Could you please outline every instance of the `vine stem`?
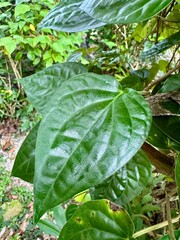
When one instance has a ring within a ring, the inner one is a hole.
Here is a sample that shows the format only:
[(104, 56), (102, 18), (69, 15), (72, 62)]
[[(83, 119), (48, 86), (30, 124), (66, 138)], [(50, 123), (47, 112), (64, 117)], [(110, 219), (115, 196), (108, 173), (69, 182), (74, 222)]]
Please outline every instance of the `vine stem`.
[[(154, 225), (145, 229), (139, 231), (135, 233), (132, 237), (135, 238), (139, 237), (147, 233), (157, 230), (166, 226), (168, 226), (168, 221), (164, 221), (164, 222)], [(179, 222), (180, 218), (180, 215), (176, 217), (177, 218), (172, 219), (172, 223), (176, 223)]]
[(163, 81), (174, 72), (179, 69), (180, 69), (180, 64), (177, 65), (177, 66), (173, 68), (161, 77), (156, 80), (152, 81), (144, 90), (144, 91), (148, 91), (154, 86)]

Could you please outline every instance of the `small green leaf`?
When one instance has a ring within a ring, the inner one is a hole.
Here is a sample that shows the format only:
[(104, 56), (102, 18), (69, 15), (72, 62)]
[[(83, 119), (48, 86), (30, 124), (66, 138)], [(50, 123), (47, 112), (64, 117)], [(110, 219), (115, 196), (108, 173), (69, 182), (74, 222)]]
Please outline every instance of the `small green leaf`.
[(176, 134), (180, 132), (180, 117), (172, 116), (164, 116), (162, 117), (154, 117), (153, 120), (160, 130), (168, 136), (171, 140), (175, 142), (178, 148), (180, 149), (180, 134)]
[(52, 9), (39, 25), (39, 29), (45, 28), (49, 28), (60, 31), (71, 32), (78, 32), (82, 31), (99, 27), (104, 25), (107, 24), (96, 20), (92, 18), (87, 14), (79, 8), (83, 0), (66, 0), (68, 1), (63, 1), (59, 3), (56, 7)]
[(37, 134), (39, 126), (39, 124), (37, 124), (31, 131), (26, 138), (20, 148), (16, 157), (12, 171), (12, 176), (18, 177), (26, 181), (31, 183), (33, 182), (34, 174), (35, 156), (35, 150)]
[[(67, 200), (76, 194), (103, 181), (114, 173), (128, 162), (140, 148), (147, 136), (151, 125), (151, 113), (148, 105), (144, 98), (137, 92), (131, 89), (121, 90), (121, 87), (115, 78), (108, 76), (97, 75), (92, 73), (84, 73), (76, 76), (61, 84), (60, 88), (55, 92), (51, 100), (46, 107), (50, 110), (42, 121), (39, 129), (36, 150), (36, 169), (34, 185), (35, 187), (35, 219), (38, 220), (45, 211)], [(53, 198), (53, 201), (49, 200)]]
[(34, 61), (35, 57), (35, 55), (34, 51), (30, 50), (29, 52), (28, 50), (27, 57), (32, 61)]
[(8, 2), (3, 2), (1, 3), (0, 4), (0, 8), (5, 7), (13, 5), (12, 4)]
[(84, 0), (81, 5), (80, 8), (93, 18), (98, 20), (101, 21), (112, 24), (117, 23), (135, 23), (144, 21), (154, 16), (155, 15), (168, 5), (171, 1), (172, 0), (165, 0), (161, 1), (153, 0), (119, 0)]
[(155, 56), (168, 49), (177, 44), (180, 44), (180, 31), (172, 35), (166, 39), (163, 40), (157, 44), (153, 46), (150, 50), (143, 52), (140, 56), (141, 59), (151, 58), (151, 57)]
[(79, 206), (75, 204), (71, 204), (67, 207), (66, 212), (66, 219), (67, 221), (72, 217), (74, 213), (77, 209)]
[(160, 93), (164, 93), (172, 91), (180, 90), (180, 74), (175, 74), (173, 75), (166, 79), (166, 80), (163, 84), (160, 90), (159, 91)]
[(15, 9), (15, 18), (20, 15), (23, 14), (24, 14), (29, 11), (30, 11), (31, 8), (30, 7), (28, 4), (20, 4), (16, 6)]
[(37, 73), (22, 79), (21, 78), (21, 82), (26, 91), (26, 93), (29, 99), (34, 106), (40, 113), (45, 113), (46, 115), (48, 109), (46, 108), (45, 110), (45, 105), (48, 103), (55, 92), (61, 84), (71, 78), (72, 76), (83, 73), (83, 72), (87, 72), (87, 70), (82, 64), (76, 63), (62, 63), (60, 64), (56, 64)]
[(82, 205), (78, 208), (70, 219), (63, 228), (59, 236), (59, 240), (86, 240), (84, 239), (93, 240), (127, 240), (131, 238), (133, 234), (134, 228), (133, 223), (128, 213), (124, 209), (117, 205), (107, 200), (98, 200), (94, 201), (90, 201)]
[(20, 4), (24, 2), (29, 2), (31, 0), (16, 0), (16, 5)]
[(138, 196), (141, 192), (146, 186), (151, 176), (151, 165), (148, 158), (145, 153), (141, 150), (130, 160), (130, 161), (105, 182), (99, 185), (97, 185), (91, 193), (94, 199), (105, 198), (122, 205), (124, 206), (134, 199), (137, 195)]
[(38, 221), (37, 225), (44, 233), (57, 237), (59, 236), (60, 230), (56, 224), (51, 221), (47, 219), (43, 219), (45, 220), (39, 220), (39, 223)]

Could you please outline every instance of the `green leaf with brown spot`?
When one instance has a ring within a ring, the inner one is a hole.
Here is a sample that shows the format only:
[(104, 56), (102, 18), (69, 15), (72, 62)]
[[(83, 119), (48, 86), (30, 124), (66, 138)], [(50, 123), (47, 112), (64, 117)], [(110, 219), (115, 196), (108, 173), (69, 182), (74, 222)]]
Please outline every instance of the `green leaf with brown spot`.
[(131, 238), (133, 234), (134, 230), (133, 223), (128, 213), (124, 209), (117, 205), (107, 200), (102, 200), (90, 201), (82, 205), (75, 211), (73, 215), (70, 219), (65, 225), (60, 233), (59, 240), (123, 240), (127, 240)]

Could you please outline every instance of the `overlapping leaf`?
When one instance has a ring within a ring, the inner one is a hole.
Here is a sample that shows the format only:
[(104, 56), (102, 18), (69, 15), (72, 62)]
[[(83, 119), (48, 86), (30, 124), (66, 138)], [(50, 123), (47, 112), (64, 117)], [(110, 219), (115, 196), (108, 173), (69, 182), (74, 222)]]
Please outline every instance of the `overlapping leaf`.
[(142, 53), (140, 57), (143, 59), (149, 58), (157, 55), (168, 49), (177, 44), (180, 44), (180, 31), (172, 35), (166, 39), (162, 40), (162, 41), (155, 45), (150, 49), (149, 50)]
[(96, 186), (92, 192), (92, 195), (94, 199), (102, 198), (106, 198), (112, 201), (122, 205), (126, 205), (127, 204), (137, 196), (138, 196), (145, 187), (147, 184), (150, 178), (151, 174), (151, 165), (148, 158), (145, 153), (141, 150), (131, 159), (131, 160), (111, 177), (108, 180), (101, 184)]
[(95, 201), (90, 201), (80, 206), (75, 212), (72, 217), (63, 228), (60, 235), (59, 240), (83, 240), (87, 239), (90, 240), (121, 240), (127, 240), (131, 238), (133, 234), (134, 228), (131, 218), (125, 210), (119, 206), (114, 204), (107, 200), (97, 200)]
[(166, 79), (166, 80), (163, 84), (160, 90), (158, 91), (161, 93), (165, 93), (171, 91), (180, 91), (180, 74), (175, 74), (173, 75)]
[(79, 8), (82, 3), (82, 0), (66, 0), (68, 1), (63, 1), (59, 3), (56, 7), (51, 10), (48, 15), (44, 18), (39, 27), (39, 29), (44, 28), (49, 28), (60, 31), (71, 32), (77, 32), (95, 28), (100, 27), (105, 25), (107, 24), (97, 20), (96, 20), (91, 17), (84, 11)]
[(155, 15), (168, 5), (171, 1), (172, 0), (165, 0), (161, 1), (153, 0), (100, 0), (84, 0), (80, 8), (93, 18), (104, 22), (113, 24), (116, 23), (135, 23), (147, 20), (148, 19)]
[(59, 63), (61, 64), (56, 64), (41, 71), (25, 78), (21, 79), (21, 83), (25, 89), (28, 97), (30, 101), (39, 112), (43, 114), (43, 113), (46, 114), (48, 110), (46, 107), (46, 105), (54, 95), (56, 90), (61, 86), (61, 84), (69, 79), (74, 76), (82, 73), (87, 72), (87, 70), (82, 64), (76, 63)]
[(103, 76), (89, 73), (79, 75), (62, 84), (58, 91), (56, 91), (56, 102), (54, 107), (50, 106), (51, 110), (42, 121), (39, 129), (36, 148), (35, 185), (35, 220), (37, 221), (42, 215), (47, 210), (58, 204), (67, 200), (75, 194), (95, 185), (109, 177), (128, 162), (139, 149), (146, 138), (149, 131), (151, 120), (151, 114), (148, 105), (142, 96), (134, 90), (128, 89), (123, 92), (115, 78), (108, 76)]
[(38, 130), (39, 126), (39, 122), (31, 131), (26, 138), (20, 148), (16, 157), (14, 165), (12, 171), (12, 176), (18, 177), (28, 182), (32, 183), (34, 178), (34, 174), (35, 158), (35, 150), (37, 135)]

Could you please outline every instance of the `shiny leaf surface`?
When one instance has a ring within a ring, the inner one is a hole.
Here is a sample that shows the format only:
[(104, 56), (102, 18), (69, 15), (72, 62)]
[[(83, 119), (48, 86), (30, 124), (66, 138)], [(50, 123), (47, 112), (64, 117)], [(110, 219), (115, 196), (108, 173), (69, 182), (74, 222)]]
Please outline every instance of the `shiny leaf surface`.
[(39, 122), (30, 132), (24, 141), (19, 150), (16, 157), (12, 171), (12, 176), (18, 177), (28, 182), (32, 183), (33, 181), (34, 175), (35, 157), (35, 150), (37, 135), (38, 130), (39, 126)]
[(90, 201), (80, 206), (75, 212), (72, 217), (63, 228), (60, 235), (59, 240), (85, 240), (83, 239), (90, 240), (124, 240), (128, 240), (133, 234), (134, 229), (132, 221), (128, 214), (124, 209), (119, 206), (114, 204), (107, 200), (97, 200), (95, 201)]
[(172, 0), (165, 0), (161, 1), (153, 0), (103, 0), (84, 0), (81, 6), (81, 9), (85, 11), (89, 15), (94, 18), (101, 21), (113, 24), (116, 23), (134, 23), (143, 21), (148, 19), (155, 15), (168, 5), (171, 1)]
[(41, 122), (38, 134), (36, 149), (35, 195), (35, 217), (36, 221), (40, 218), (45, 211), (67, 200), (78, 193), (101, 182), (112, 175), (120, 168), (126, 164), (140, 148), (147, 136), (150, 128), (151, 120), (151, 113), (148, 104), (140, 94), (134, 90), (128, 89), (122, 91), (120, 86), (114, 77), (98, 75), (91, 73), (79, 75), (62, 84), (58, 91), (56, 91), (56, 101), (53, 107), (49, 106), (51, 110)]
[(151, 174), (151, 165), (148, 158), (145, 153), (141, 150), (130, 160), (130, 161), (111, 177), (106, 181), (102, 184), (96, 186), (92, 192), (92, 195), (94, 199), (102, 198), (106, 198), (123, 206), (127, 204), (137, 196), (141, 193), (141, 192), (146, 186), (150, 178)]
[(168, 49), (177, 44), (180, 44), (180, 32), (178, 32), (163, 40), (155, 45), (149, 50), (142, 53), (140, 57), (143, 59), (149, 58), (157, 55)]
[(82, 0), (66, 0), (68, 1), (63, 1), (59, 3), (56, 7), (52, 9), (49, 13), (43, 20), (40, 24), (39, 29), (44, 28), (49, 28), (60, 31), (71, 32), (78, 32), (103, 26), (107, 24), (96, 20), (91, 17), (85, 12), (79, 8), (82, 3)]
[(61, 85), (61, 84), (69, 79), (74, 76), (88, 71), (86, 69), (82, 64), (76, 63), (59, 63), (61, 64), (56, 64), (41, 71), (30, 76), (24, 78), (20, 81), (26, 91), (26, 93), (30, 101), (39, 112), (43, 114), (46, 114), (49, 109), (45, 107), (49, 102), (51, 98), (55, 93), (55, 92)]

